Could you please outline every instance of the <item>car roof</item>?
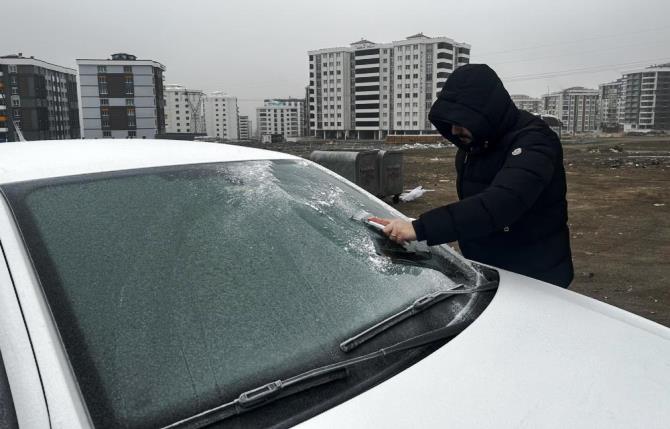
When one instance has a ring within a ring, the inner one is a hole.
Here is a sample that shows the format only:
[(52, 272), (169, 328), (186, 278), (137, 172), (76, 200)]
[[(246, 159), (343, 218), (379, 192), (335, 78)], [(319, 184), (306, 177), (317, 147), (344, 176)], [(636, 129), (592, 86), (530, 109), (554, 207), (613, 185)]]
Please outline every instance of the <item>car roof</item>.
[(103, 140), (81, 139), (74, 140), (32, 141), (0, 144), (0, 184), (55, 177), (153, 167), (216, 162), (279, 159), (298, 159), (297, 157), (277, 152), (234, 145), (188, 141), (143, 139)]

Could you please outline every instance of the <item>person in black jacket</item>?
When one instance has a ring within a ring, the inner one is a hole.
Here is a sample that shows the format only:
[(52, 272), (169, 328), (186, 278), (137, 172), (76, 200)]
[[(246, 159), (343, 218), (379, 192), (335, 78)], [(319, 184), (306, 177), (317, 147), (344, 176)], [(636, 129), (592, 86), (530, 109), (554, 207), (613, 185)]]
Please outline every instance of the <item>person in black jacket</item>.
[(457, 146), (456, 163), (458, 201), (426, 212), (410, 223), (399, 219), (389, 219), (384, 232), (394, 241), (426, 240), (429, 245), (458, 241), (461, 251), (466, 258), (525, 275), (563, 287), (568, 287), (573, 278), (573, 272), (567, 220), (566, 180), (561, 143), (556, 134), (539, 118), (525, 111), (517, 109), (496, 73), (485, 64), (469, 64), (456, 69), (448, 79), (429, 113), (429, 119), (441, 134)]

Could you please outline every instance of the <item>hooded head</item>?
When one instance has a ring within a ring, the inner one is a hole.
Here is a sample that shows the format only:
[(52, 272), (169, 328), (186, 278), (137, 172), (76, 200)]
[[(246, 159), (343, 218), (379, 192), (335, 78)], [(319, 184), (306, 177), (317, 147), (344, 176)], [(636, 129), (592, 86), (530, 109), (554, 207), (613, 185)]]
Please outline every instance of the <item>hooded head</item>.
[[(515, 124), (518, 118), (518, 111), (501, 81), (493, 70), (485, 64), (470, 64), (458, 68), (450, 75), (429, 113), (429, 119), (442, 135), (456, 145), (467, 150), (477, 150), (482, 149), (487, 141), (493, 143), (509, 131)], [(465, 146), (457, 136), (453, 135), (451, 131), (453, 125), (461, 126), (469, 130), (473, 136), (472, 142)]]

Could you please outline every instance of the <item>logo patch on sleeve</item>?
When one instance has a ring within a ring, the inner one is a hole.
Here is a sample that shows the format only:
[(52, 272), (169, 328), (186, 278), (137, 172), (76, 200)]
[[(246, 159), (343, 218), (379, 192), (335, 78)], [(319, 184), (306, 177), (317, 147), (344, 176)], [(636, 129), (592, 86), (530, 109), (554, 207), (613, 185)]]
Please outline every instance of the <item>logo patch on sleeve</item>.
[(517, 148), (512, 151), (512, 155), (514, 156), (518, 155), (522, 153), (522, 149), (521, 148)]

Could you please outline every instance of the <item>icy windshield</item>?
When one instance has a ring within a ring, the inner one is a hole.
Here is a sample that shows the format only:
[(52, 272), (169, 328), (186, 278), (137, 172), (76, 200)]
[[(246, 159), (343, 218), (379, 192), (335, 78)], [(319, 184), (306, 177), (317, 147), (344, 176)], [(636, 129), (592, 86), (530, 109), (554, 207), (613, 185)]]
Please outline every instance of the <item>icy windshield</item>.
[(427, 293), (455, 287), (457, 282), (475, 281), (476, 272), (445, 248), (434, 248), (451, 268), (445, 272), (397, 263), (380, 253), (368, 228), (350, 217), (363, 210), (381, 217), (396, 216), (386, 206), (306, 161), (256, 161), (174, 167), (84, 176), (20, 184), (4, 189), (13, 207), (96, 426), (146, 427), (170, 422), (229, 400), (231, 395), (265, 381), (340, 359), (339, 342)]

